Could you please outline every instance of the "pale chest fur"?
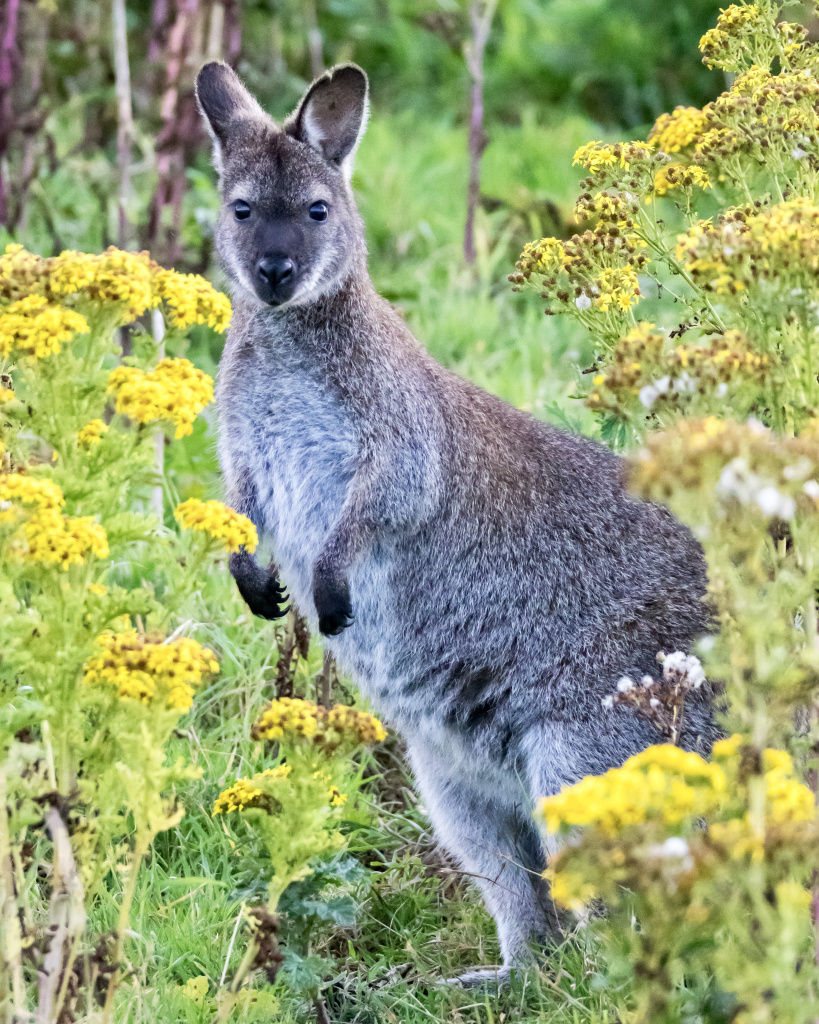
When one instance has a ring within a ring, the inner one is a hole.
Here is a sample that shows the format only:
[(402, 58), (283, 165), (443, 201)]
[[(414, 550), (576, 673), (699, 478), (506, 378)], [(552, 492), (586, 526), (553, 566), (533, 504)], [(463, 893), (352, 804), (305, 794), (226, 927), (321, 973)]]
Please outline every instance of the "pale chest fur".
[(309, 613), (312, 608), (311, 586), (313, 566), (342, 507), (356, 466), (356, 445), (353, 427), (342, 406), (303, 368), (264, 352), (257, 356), (257, 372), (232, 375), (229, 366), (220, 383), (220, 403), (230, 407), (222, 410), (223, 434), (221, 450), (223, 463), (230, 461), (235, 451), (240, 449), (242, 461), (250, 473), (257, 497), (259, 524), (264, 537), (272, 543), (277, 563), (297, 605)]

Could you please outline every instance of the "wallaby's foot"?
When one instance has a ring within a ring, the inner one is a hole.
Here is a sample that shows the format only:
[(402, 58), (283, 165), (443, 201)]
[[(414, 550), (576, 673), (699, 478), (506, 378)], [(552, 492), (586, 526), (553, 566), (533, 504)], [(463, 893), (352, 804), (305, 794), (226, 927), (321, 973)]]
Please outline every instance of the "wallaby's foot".
[(467, 989), (483, 988), (488, 989), (499, 989), (508, 985), (511, 977), (512, 967), (489, 967), (476, 969), (455, 977), (443, 980), (441, 984), (461, 987)]
[(250, 555), (245, 552), (230, 555), (229, 566), (240, 593), (254, 615), (270, 620), (282, 617), (287, 612), (286, 594), (273, 567), (267, 568), (262, 566)]
[(329, 577), (317, 572), (314, 581), (314, 601), (318, 616), (320, 632), (326, 636), (336, 636), (351, 625), (354, 620), (347, 579), (336, 577)]

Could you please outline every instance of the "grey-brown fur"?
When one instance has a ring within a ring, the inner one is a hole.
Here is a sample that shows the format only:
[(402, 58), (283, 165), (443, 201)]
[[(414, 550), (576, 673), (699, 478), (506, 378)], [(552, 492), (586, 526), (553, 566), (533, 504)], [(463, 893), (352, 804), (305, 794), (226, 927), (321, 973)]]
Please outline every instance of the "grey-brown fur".
[[(295, 602), (326, 635), (331, 651), (391, 724), (405, 735), (418, 784), (440, 839), (476, 879), (497, 922), (505, 967), (525, 962), (533, 940), (549, 940), (559, 925), (543, 881), (544, 842), (531, 821), (532, 801), (590, 773), (600, 773), (658, 738), (652, 727), (626, 709), (600, 706), (620, 676), (655, 672), (657, 651), (685, 650), (706, 627), (704, 558), (692, 536), (663, 509), (633, 500), (623, 487), (621, 462), (600, 444), (549, 427), (442, 368), (430, 357), (369, 281), (361, 222), (349, 186), (350, 163), (366, 117), (366, 77), (354, 66), (338, 67), (316, 82), (282, 129), (265, 116), (227, 67), (210, 63), (199, 73), (198, 96), (215, 141), (224, 204), (216, 241), (234, 290), (234, 315), (219, 374), (220, 453), (230, 501), (270, 539), (286, 585)], [(275, 577), (246, 553), (231, 560), (235, 577), (254, 612), (274, 617), (283, 598)], [(707, 748), (713, 731), (706, 703), (688, 709), (685, 745)], [(307, 211), (320, 200), (330, 209), (326, 222), (314, 223)], [(238, 200), (252, 211), (242, 223), (232, 213)]]

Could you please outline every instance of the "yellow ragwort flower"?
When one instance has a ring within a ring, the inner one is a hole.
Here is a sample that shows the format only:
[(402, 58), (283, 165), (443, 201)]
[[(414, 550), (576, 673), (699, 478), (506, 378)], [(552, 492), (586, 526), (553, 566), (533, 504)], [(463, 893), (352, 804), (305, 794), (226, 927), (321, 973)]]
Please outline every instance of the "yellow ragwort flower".
[(608, 144), (597, 141), (593, 141), (580, 146), (573, 156), (573, 165), (578, 164), (586, 168), (593, 174), (619, 167), (627, 170), (634, 162), (640, 162), (650, 159), (652, 155), (651, 151), (644, 143), (636, 142)]
[(640, 301), (640, 292), (639, 283), (636, 273), (629, 267), (615, 267), (613, 268), (604, 268), (601, 272), (597, 282), (599, 296), (594, 300), (597, 307), (606, 312), (613, 306), (623, 312), (628, 312), (632, 305)]
[(4, 404), (9, 403), (15, 400), (15, 392), (11, 389), (0, 386), (0, 407)]
[(44, 262), (48, 293), (59, 298), (87, 299), (100, 304), (117, 307), (118, 322), (127, 324), (159, 301), (153, 297), (151, 286), (154, 265), (146, 253), (130, 253), (111, 247), (106, 252), (96, 255), (65, 250), (58, 256)]
[(15, 502), (25, 506), (34, 506), (41, 510), (49, 509), (57, 510), (66, 503), (61, 488), (49, 478), (36, 477), (20, 473), (0, 474), (0, 503)]
[(48, 565), (59, 565), (66, 571), (71, 564), (80, 564), (91, 554), (98, 558), (106, 558), (109, 553), (106, 531), (91, 517), (66, 517), (54, 508), (38, 508), (23, 525), (20, 532), (12, 541), (12, 547), (17, 549), (25, 560)]
[(243, 548), (252, 554), (258, 546), (258, 535), (254, 524), (246, 517), (220, 502), (213, 500), (204, 502), (199, 499), (193, 498), (178, 505), (175, 511), (175, 517), (183, 528), (205, 532), (220, 542), (231, 552), (236, 552)]
[(654, 179), (654, 192), (658, 195), (663, 195), (671, 190), (681, 188), (691, 188), (696, 187), (702, 189), (711, 188), (712, 184), (708, 175), (701, 167), (673, 163), (661, 167), (656, 173)]
[(184, 328), (193, 324), (207, 324), (219, 333), (223, 333), (229, 325), (231, 313), (231, 305), (227, 296), (217, 290), (200, 275), (179, 273), (175, 271), (160, 269), (155, 274), (152, 282), (155, 294), (170, 307), (169, 318), (172, 325), (178, 328)]
[(386, 736), (386, 731), (380, 721), (370, 714), (342, 705), (336, 705), (330, 710), (309, 701), (285, 697), (271, 702), (258, 718), (251, 731), (252, 739), (259, 740), (306, 743), (330, 755), (342, 749), (351, 751), (357, 747), (382, 741)]
[(94, 419), (81, 428), (77, 435), (77, 442), (80, 447), (90, 450), (93, 446), (100, 443), (103, 435), (109, 431), (109, 427), (100, 419)]
[(179, 438), (192, 433), (194, 420), (200, 411), (213, 400), (213, 378), (193, 366), (189, 360), (165, 358), (150, 372), (135, 367), (119, 366), (109, 376), (108, 391), (116, 396), (116, 411), (140, 423), (162, 420), (173, 422), (176, 426), (175, 437)]
[(580, 912), (596, 897), (596, 889), (581, 873), (567, 869), (548, 869), (543, 872), (543, 876), (550, 884), (551, 895), (557, 903), (575, 912)]
[(235, 812), (240, 812), (248, 808), (254, 808), (273, 803), (269, 798), (272, 794), (265, 791), (271, 789), (270, 783), (274, 783), (273, 790), (277, 780), (286, 779), (292, 769), (287, 765), (281, 765), (256, 774), (251, 779), (241, 778), (221, 793), (215, 800), (212, 815)]
[(648, 141), (667, 154), (677, 153), (694, 144), (705, 131), (708, 121), (707, 114), (695, 107), (677, 106), (672, 112), (660, 115), (648, 136)]
[(600, 776), (588, 776), (557, 794), (541, 800), (538, 809), (550, 831), (555, 832), (563, 826), (593, 826), (610, 835), (615, 835), (623, 828), (641, 823), (649, 818), (657, 818), (667, 824), (675, 824), (690, 817), (707, 813), (722, 804), (726, 787), (725, 773), (719, 765), (710, 764), (698, 755), (670, 745), (655, 745), (631, 758), (620, 768), (612, 769)]
[(135, 699), (147, 704), (160, 703), (170, 709), (185, 712), (192, 706), (194, 693), (207, 676), (218, 672), (219, 666), (212, 652), (190, 637), (166, 639), (159, 633), (139, 633), (132, 628), (119, 633), (105, 632), (96, 639), (101, 652), (85, 664), (84, 683), (94, 686), (104, 685), (115, 687), (119, 697)]
[(0, 315), (0, 355), (10, 355), (17, 352), (31, 359), (40, 359), (59, 352), (62, 346), (78, 334), (86, 333), (89, 329), (88, 324), (84, 317), (72, 310), (50, 304), (40, 295), (30, 295), (9, 305)]

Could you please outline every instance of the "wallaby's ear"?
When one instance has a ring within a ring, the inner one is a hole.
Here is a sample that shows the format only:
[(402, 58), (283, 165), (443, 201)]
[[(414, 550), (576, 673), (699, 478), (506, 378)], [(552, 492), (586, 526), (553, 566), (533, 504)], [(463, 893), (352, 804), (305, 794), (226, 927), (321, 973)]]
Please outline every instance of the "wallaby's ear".
[(232, 131), (238, 122), (253, 120), (270, 120), (254, 97), (250, 94), (232, 68), (221, 62), (209, 62), (200, 69), (196, 82), (196, 98), (214, 145), (214, 163), (218, 171), (222, 170), (222, 156)]
[(351, 174), (354, 154), (364, 130), (368, 114), (368, 80), (363, 70), (355, 64), (343, 64), (331, 69), (313, 83), (285, 125), (285, 131), (295, 138), (310, 145), (321, 153), (327, 161), (342, 168), (348, 178)]

